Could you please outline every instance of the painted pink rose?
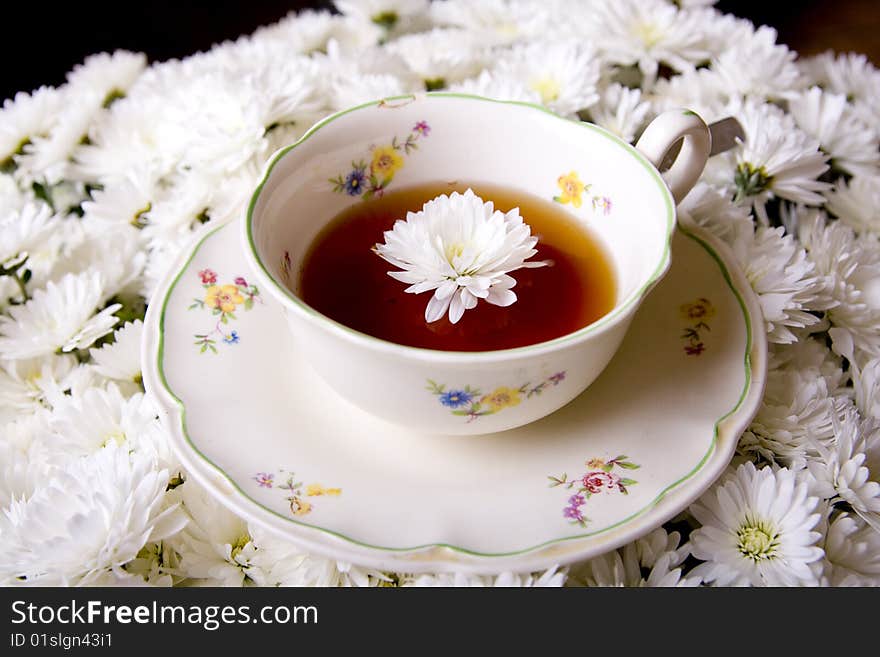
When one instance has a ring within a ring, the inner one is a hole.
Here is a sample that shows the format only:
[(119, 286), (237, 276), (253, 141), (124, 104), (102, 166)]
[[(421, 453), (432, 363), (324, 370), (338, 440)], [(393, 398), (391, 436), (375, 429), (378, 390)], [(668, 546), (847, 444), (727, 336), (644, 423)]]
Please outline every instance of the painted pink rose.
[(585, 474), (582, 480), (583, 486), (592, 494), (597, 494), (606, 491), (621, 490), (622, 486), (618, 475), (602, 471), (595, 471)]
[(198, 274), (201, 280), (202, 284), (206, 285), (210, 285), (215, 284), (217, 280), (217, 276), (215, 272), (210, 269), (205, 269), (198, 272)]

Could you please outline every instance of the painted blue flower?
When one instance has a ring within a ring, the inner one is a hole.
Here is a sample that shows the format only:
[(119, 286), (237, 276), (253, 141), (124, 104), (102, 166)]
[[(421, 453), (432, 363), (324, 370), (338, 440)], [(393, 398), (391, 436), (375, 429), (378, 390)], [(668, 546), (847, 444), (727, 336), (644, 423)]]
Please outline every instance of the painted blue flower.
[(469, 403), (473, 398), (473, 394), (462, 390), (450, 390), (440, 395), (440, 401), (443, 405), (451, 408), (455, 408)]
[(224, 336), (223, 341), (228, 344), (235, 344), (239, 343), (239, 336), (236, 331), (233, 330), (230, 334)]
[(356, 196), (362, 193), (365, 179), (365, 170), (362, 168), (355, 168), (346, 176), (344, 184), (344, 189), (346, 193), (352, 196)]

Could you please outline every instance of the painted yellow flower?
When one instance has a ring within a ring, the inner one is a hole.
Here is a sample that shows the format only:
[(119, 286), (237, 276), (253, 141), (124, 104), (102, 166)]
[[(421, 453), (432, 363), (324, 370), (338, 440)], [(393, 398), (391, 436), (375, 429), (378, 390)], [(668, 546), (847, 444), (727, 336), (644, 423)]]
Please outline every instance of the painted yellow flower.
[(312, 510), (312, 505), (309, 503), (296, 496), (289, 498), (291, 512), (297, 516), (302, 516), (307, 514)]
[(240, 294), (237, 285), (228, 284), (221, 286), (213, 285), (208, 288), (206, 294), (205, 301), (206, 307), (219, 309), (225, 313), (233, 312), (237, 305), (244, 302), (244, 297)]
[(554, 196), (554, 200), (562, 204), (566, 204), (571, 203), (576, 209), (582, 206), (582, 194), (585, 188), (584, 184), (579, 178), (575, 171), (571, 171), (570, 173), (559, 177), (557, 183), (562, 193), (558, 196)]
[(403, 158), (393, 146), (389, 145), (373, 148), (372, 159), (370, 167), (371, 173), (381, 180), (390, 181), (398, 170), (403, 166), (404, 162)]
[(593, 470), (597, 470), (601, 469), (605, 467), (606, 463), (603, 459), (593, 458), (585, 462), (587, 467)]
[(704, 298), (700, 298), (694, 302), (681, 305), (680, 308), (681, 317), (686, 321), (691, 322), (704, 322), (714, 317), (716, 311), (714, 307), (708, 299)]
[(481, 398), (481, 403), (488, 405), (492, 412), (497, 412), (505, 408), (515, 406), (519, 404), (521, 400), (518, 390), (513, 389), (506, 387), (500, 387), (491, 393)]
[(306, 488), (306, 496), (320, 496), (324, 495), (333, 496), (337, 496), (341, 494), (342, 490), (339, 488), (325, 488), (319, 484), (313, 484), (308, 484)]

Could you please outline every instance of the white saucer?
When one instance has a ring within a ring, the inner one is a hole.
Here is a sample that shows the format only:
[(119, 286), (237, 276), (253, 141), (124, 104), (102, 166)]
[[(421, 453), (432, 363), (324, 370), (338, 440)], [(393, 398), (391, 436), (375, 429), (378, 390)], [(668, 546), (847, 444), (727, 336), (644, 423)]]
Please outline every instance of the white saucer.
[[(639, 537), (681, 511), (714, 481), (731, 459), (738, 437), (754, 415), (762, 395), (766, 362), (766, 344), (758, 302), (739, 270), (726, 264), (725, 248), (696, 228), (679, 229), (673, 243), (673, 266), (639, 311), (620, 351), (597, 381), (569, 405), (537, 423), (499, 434), (474, 437), (417, 436), (370, 416), (337, 397), (297, 355), (278, 305), (254, 291), (239, 245), (237, 226), (228, 225), (207, 231), (176, 265), (148, 308), (143, 370), (147, 389), (159, 400), (178, 455), (189, 472), (235, 512), (320, 554), (386, 570), (408, 572), (455, 570), (465, 572), (530, 571), (591, 557)], [(212, 276), (204, 270), (215, 272), (218, 287), (244, 277), (228, 301), (236, 308), (232, 319), (222, 325), (204, 304)], [(715, 309), (700, 323), (704, 299)], [(207, 335), (213, 342), (203, 350), (195, 343)]]

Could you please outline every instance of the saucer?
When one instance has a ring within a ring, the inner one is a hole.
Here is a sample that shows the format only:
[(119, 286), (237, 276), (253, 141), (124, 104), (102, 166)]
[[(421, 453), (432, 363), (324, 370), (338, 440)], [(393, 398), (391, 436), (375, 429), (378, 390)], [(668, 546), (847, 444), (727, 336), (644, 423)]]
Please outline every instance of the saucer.
[(674, 238), (672, 268), (642, 305), (617, 355), (595, 383), (571, 403), (540, 421), (502, 433), (476, 436), (421, 435), (378, 420), (338, 397), (310, 368), (291, 341), (281, 308), (254, 286), (239, 244), (237, 226), (206, 227), (175, 265), (148, 308), (143, 354), (145, 385), (159, 402), (174, 448), (188, 472), (234, 512), (312, 551), (332, 558), (396, 572), (451, 571), (469, 572), (532, 571), (589, 558), (638, 538), (683, 510), (722, 473), (762, 397), (766, 362), (766, 344), (760, 310), (752, 290), (723, 245), (697, 227), (680, 225)]

